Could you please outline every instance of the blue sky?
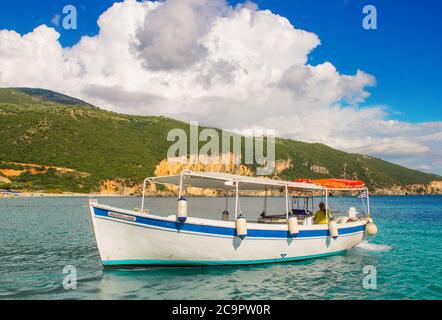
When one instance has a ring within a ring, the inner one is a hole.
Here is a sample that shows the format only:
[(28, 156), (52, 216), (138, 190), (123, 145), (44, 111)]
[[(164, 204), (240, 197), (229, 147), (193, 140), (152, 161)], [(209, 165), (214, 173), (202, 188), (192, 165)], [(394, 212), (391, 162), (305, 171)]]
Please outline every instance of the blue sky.
[[(296, 26), (317, 34), (323, 44), (312, 53), (312, 64), (329, 60), (343, 73), (354, 73), (359, 67), (377, 78), (377, 87), (371, 90), (372, 96), (367, 102), (371, 104), (384, 104), (396, 111), (395, 118), (409, 122), (442, 120), (442, 40), (442, 20), (440, 16), (442, 11), (442, 1), (419, 1), (412, 0), (406, 1), (393, 0), (383, 1), (364, 0), (280, 1), (262, 0), (257, 2), (260, 8), (267, 8), (276, 13), (284, 15)], [(361, 27), (362, 7), (367, 4), (376, 5), (378, 16), (378, 29), (367, 31)]]
[[(264, 0), (256, 0), (260, 9), (268, 9), (289, 19), (295, 27), (316, 33), (321, 40), (321, 45), (312, 52), (309, 62), (314, 65), (327, 61), (332, 62), (341, 73), (353, 74), (358, 68), (376, 76), (377, 86), (369, 89), (371, 96), (366, 102), (367, 106), (377, 104), (386, 106), (394, 118), (412, 123), (442, 120), (442, 40), (442, 21), (440, 17), (442, 10), (442, 1), (420, 1), (413, 0), (407, 1), (391, 0), (387, 1), (361, 0), (312, 0), (308, 1)], [(66, 30), (56, 28), (61, 34), (60, 41), (64, 47), (76, 44), (82, 35), (93, 35), (98, 32), (97, 19), (114, 1), (108, 0), (89, 0), (53, 1), (55, 0), (25, 1), (3, 1), (0, 13), (0, 29), (15, 30), (22, 34), (32, 31), (37, 25), (44, 24), (51, 25), (51, 19), (56, 13), (61, 14), (62, 7), (67, 4), (74, 4), (79, 10), (78, 30)], [(367, 31), (361, 27), (362, 7), (367, 4), (372, 4), (376, 6), (378, 14), (378, 29)], [(242, 1), (229, 1), (234, 4)]]

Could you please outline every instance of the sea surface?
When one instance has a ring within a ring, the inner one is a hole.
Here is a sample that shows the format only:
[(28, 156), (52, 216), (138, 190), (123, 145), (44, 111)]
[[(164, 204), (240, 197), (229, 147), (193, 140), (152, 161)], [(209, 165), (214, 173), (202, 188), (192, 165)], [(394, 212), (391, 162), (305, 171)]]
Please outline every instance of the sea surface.
[[(103, 270), (95, 242), (87, 207), (88, 198), (70, 197), (0, 199), (0, 299), (442, 299), (442, 196), (410, 196), (406, 197), (371, 197), (371, 211), (379, 230), (378, 235), (365, 241), (345, 254), (309, 260), (256, 266), (217, 267), (155, 268), (112, 270)], [(189, 198), (189, 212), (192, 216), (219, 218), (224, 209), (225, 199), (201, 198)], [(153, 211), (164, 215), (173, 214), (176, 209), (176, 200), (172, 198), (147, 198), (147, 206)], [(257, 198), (241, 198), (241, 209), (250, 220), (262, 212), (263, 200)], [(129, 209), (140, 206), (140, 198), (99, 198), (99, 202)], [(355, 206), (362, 211), (361, 201), (355, 198), (331, 197), (331, 208), (335, 211)], [(76, 289), (65, 289), (62, 282), (68, 274), (74, 266), (77, 277)], [(284, 212), (284, 198), (272, 198), (267, 205), (271, 213)]]

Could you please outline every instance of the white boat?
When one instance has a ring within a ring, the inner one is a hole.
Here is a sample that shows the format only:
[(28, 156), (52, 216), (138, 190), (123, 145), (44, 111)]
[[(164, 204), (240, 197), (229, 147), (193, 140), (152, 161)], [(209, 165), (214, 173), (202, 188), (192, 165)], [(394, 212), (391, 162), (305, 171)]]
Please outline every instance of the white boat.
[[(137, 266), (242, 265), (282, 262), (327, 256), (342, 253), (360, 243), (367, 234), (376, 234), (376, 228), (369, 212), (368, 190), (364, 187), (367, 194), (367, 213), (360, 215), (352, 207), (347, 216), (333, 217), (329, 210), (328, 189), (319, 185), (242, 176), (229, 174), (183, 171), (180, 175), (146, 178), (144, 184), (141, 209), (126, 210), (99, 203), (94, 198), (89, 201), (90, 213), (96, 240), (102, 262), (105, 267)], [(187, 215), (187, 201), (184, 197), (187, 186), (224, 191), (235, 195), (235, 207), (234, 218), (230, 221), (225, 211), (220, 220), (198, 218)], [(255, 221), (246, 221), (247, 213), (240, 210), (240, 193), (263, 191), (267, 194), (267, 190), (277, 190), (285, 192), (285, 211), (282, 215), (267, 216), (265, 206), (263, 215)], [(145, 206), (145, 190), (148, 183), (179, 185), (178, 210), (176, 214), (165, 216), (156, 215)], [(324, 194), (327, 217), (327, 224), (313, 224), (312, 214), (307, 207), (301, 208), (290, 208), (290, 198), (292, 194), (302, 192), (318, 192)]]

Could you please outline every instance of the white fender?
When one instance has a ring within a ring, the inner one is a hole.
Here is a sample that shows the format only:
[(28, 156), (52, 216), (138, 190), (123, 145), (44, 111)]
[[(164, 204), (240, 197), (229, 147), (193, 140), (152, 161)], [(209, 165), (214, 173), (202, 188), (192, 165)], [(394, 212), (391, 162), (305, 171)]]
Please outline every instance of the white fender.
[(289, 216), (288, 221), (288, 226), (289, 234), (293, 237), (295, 237), (299, 232), (298, 221), (296, 217), (294, 216)]
[(178, 199), (177, 204), (177, 221), (181, 223), (184, 223), (187, 219), (187, 200), (184, 198), (182, 197)]
[(337, 223), (334, 221), (330, 221), (328, 225), (331, 237), (335, 238), (338, 237), (339, 234), (338, 229)]
[(245, 218), (241, 215), (236, 219), (235, 223), (237, 236), (243, 239), (246, 237), (247, 233), (247, 222)]
[(365, 228), (365, 230), (366, 234), (370, 236), (373, 236), (377, 234), (377, 226), (372, 222), (368, 222)]

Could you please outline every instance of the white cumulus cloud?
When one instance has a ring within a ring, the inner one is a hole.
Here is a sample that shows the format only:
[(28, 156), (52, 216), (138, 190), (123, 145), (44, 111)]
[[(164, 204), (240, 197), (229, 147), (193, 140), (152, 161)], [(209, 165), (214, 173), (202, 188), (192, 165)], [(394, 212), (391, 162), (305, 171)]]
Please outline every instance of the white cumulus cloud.
[(268, 10), (261, 10), (249, 3), (232, 7), (223, 0), (169, 0), (161, 2), (127, 0), (113, 5), (102, 14), (98, 20), (99, 32), (96, 36), (85, 36), (71, 48), (62, 48), (59, 42), (60, 35), (52, 28), (42, 24), (29, 34), (21, 35), (14, 31), (0, 30), (0, 86), (22, 86), (47, 88), (84, 99), (103, 108), (124, 113), (152, 115), (164, 115), (184, 120), (198, 121), (203, 124), (217, 127), (242, 129), (254, 127), (273, 128), (281, 136), (311, 142), (320, 142), (343, 150), (374, 155), (416, 168), (442, 173), (442, 122), (412, 124), (388, 119), (392, 117), (383, 106), (361, 107), (377, 80), (368, 71), (356, 70), (354, 74), (341, 74), (330, 61), (315, 66), (308, 63), (309, 54), (321, 43), (316, 34), (294, 27), (289, 20)]
[(188, 68), (195, 63), (206, 58), (208, 54), (208, 49), (200, 39), (207, 34), (216, 18), (227, 12), (228, 8), (225, 4), (224, 0), (169, 0), (146, 16), (144, 23), (137, 31), (135, 48), (145, 67), (154, 70), (167, 70)]

